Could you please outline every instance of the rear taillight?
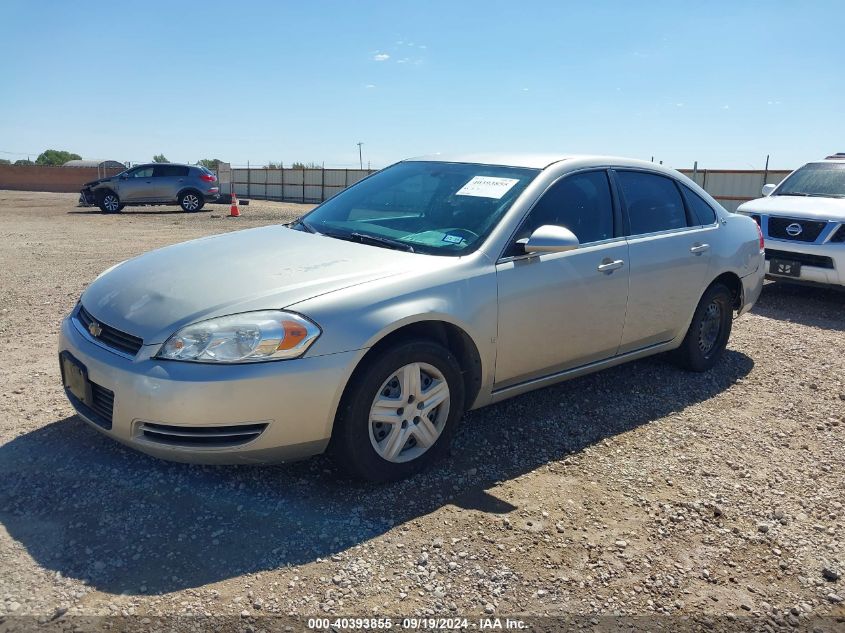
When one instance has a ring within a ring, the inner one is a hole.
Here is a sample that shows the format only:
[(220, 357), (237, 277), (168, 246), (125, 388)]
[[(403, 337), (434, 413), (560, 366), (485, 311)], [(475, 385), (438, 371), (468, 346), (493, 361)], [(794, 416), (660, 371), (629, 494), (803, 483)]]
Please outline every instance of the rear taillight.
[(200, 175), (200, 180), (207, 182), (215, 182), (217, 179), (217, 177), (213, 175), (209, 174), (204, 174)]
[(762, 230), (759, 224), (757, 224), (757, 228), (759, 241), (759, 247), (762, 252), (765, 248), (764, 236), (763, 235)]

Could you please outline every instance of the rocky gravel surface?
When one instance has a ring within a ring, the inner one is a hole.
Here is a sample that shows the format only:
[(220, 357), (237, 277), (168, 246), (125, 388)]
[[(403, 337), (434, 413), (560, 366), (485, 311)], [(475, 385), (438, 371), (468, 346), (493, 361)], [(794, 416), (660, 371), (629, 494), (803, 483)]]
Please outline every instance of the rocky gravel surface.
[(87, 283), (106, 267), (149, 249), (199, 236), (292, 219), (309, 206), (252, 201), (240, 219), (228, 219), (225, 206), (194, 215), (157, 207), (114, 216), (75, 207), (75, 195), (0, 191), (0, 452), (0, 615), (34, 615), (44, 620), (75, 615), (228, 615), (247, 619), (259, 615), (455, 616), (534, 615), (677, 615), (753, 622), (770, 630), (807, 624), (822, 615), (841, 627), (845, 609), (845, 293), (769, 282), (756, 309), (736, 321), (726, 358), (707, 375), (684, 373), (659, 357), (611, 369), (466, 414), (450, 457), (429, 472), (383, 487), (346, 481), (326, 458), (272, 467), (206, 467), (167, 463), (131, 451), (96, 433), (74, 415), (62, 392), (56, 354), (58, 325)]

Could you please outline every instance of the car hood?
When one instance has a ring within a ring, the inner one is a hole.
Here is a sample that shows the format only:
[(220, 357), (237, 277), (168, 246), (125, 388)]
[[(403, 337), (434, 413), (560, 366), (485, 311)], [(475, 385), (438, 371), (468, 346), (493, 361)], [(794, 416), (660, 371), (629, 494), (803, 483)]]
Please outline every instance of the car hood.
[(218, 316), (260, 309), (280, 309), (319, 295), (419, 268), (421, 260), (433, 257), (338, 240), (320, 235), (301, 232), (282, 226), (270, 226), (208, 237), (178, 244), (147, 253), (122, 263), (102, 274), (82, 293), (81, 302), (95, 319), (143, 339), (145, 344), (161, 343), (177, 329), (190, 323)]
[(845, 198), (789, 196), (780, 196), (776, 195), (753, 200), (740, 205), (737, 210), (744, 213), (751, 213), (801, 218), (840, 221), (845, 221)]
[(83, 187), (88, 187), (92, 186), (106, 182), (110, 181), (113, 179), (110, 177), (107, 177), (99, 179), (93, 181), (87, 182), (83, 184)]

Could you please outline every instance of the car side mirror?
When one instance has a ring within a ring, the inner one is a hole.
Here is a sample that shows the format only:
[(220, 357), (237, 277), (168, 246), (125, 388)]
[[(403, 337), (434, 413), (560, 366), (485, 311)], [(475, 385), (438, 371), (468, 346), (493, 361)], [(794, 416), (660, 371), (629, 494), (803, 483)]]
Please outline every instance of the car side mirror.
[(120, 178), (122, 180), (126, 180), (130, 177), (127, 175), (121, 175)]
[(525, 253), (557, 253), (570, 251), (579, 248), (579, 243), (578, 238), (568, 229), (564, 227), (555, 225), (544, 225), (537, 228), (529, 237), (518, 240), (517, 243), (521, 245)]
[(776, 184), (764, 184), (762, 188), (762, 194), (765, 198), (766, 197), (770, 196), (771, 194), (777, 186)]

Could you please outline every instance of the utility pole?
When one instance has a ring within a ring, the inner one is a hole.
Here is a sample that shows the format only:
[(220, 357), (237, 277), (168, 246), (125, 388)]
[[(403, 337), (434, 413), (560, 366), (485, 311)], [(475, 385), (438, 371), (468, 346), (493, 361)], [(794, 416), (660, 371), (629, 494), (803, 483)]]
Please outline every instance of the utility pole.
[(362, 148), (363, 142), (358, 142), (357, 144), (359, 151), (359, 165), (361, 169), (363, 169), (362, 150)]

